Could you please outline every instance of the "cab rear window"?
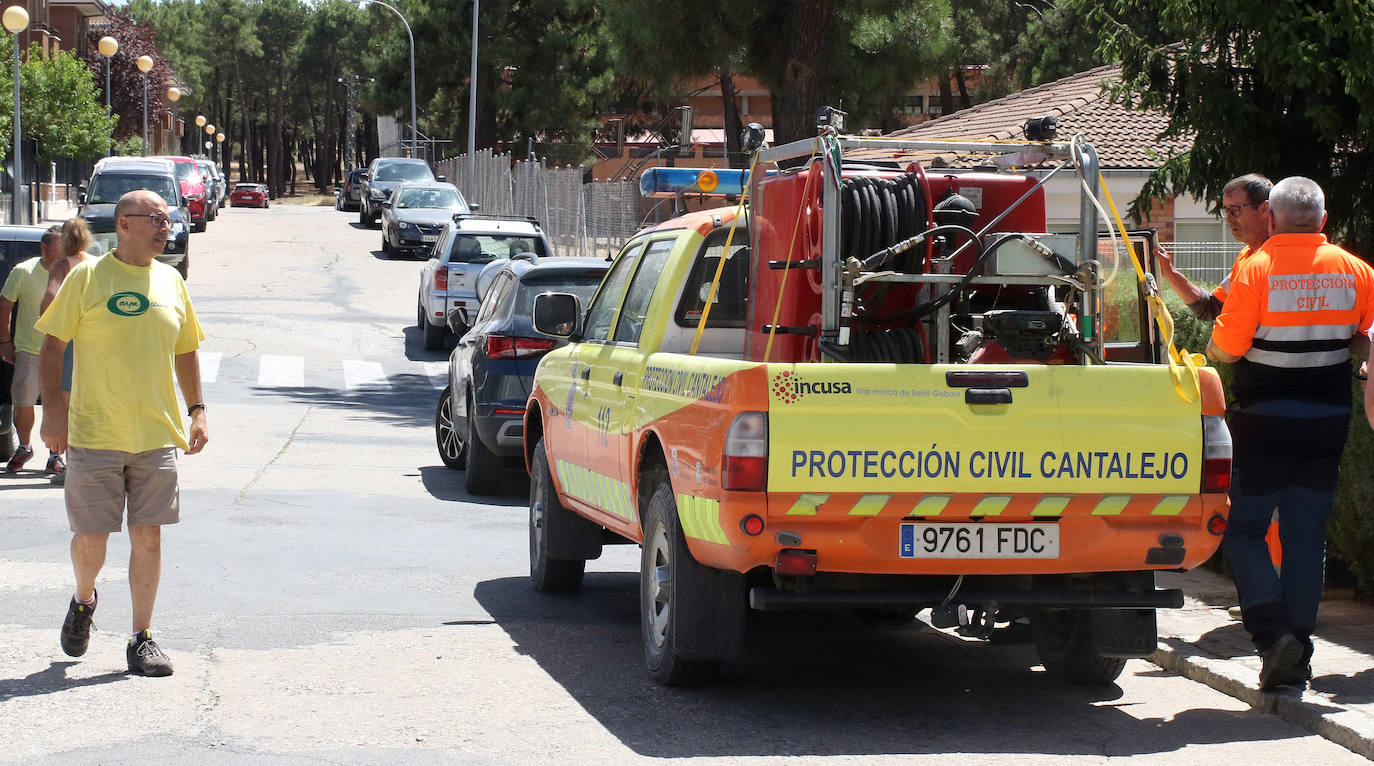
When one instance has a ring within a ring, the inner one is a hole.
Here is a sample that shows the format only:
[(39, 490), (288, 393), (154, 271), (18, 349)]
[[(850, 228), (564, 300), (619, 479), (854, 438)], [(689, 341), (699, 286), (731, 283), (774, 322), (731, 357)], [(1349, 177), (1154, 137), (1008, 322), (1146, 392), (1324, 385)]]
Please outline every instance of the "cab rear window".
[(521, 253), (532, 253), (542, 257), (548, 255), (540, 237), (509, 235), (459, 234), (454, 238), (449, 257), (449, 263), (489, 263), (496, 260), (504, 260)]
[[(745, 326), (749, 291), (750, 253), (747, 234), (741, 229), (736, 231), (730, 246), (730, 253), (725, 262), (707, 321), (707, 327), (740, 328)], [(722, 228), (707, 237), (694, 263), (675, 314), (675, 322), (681, 327), (694, 327), (698, 325), (724, 252), (728, 230)]]

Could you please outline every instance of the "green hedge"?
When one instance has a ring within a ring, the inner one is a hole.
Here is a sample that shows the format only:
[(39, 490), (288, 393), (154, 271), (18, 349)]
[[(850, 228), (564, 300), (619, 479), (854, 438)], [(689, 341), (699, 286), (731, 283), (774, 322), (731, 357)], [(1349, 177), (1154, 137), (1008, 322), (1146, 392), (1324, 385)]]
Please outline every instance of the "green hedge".
[[(1374, 434), (1364, 414), (1362, 391), (1352, 376), (1352, 400), (1353, 412), (1333, 514), (1328, 527), (1328, 579), (1332, 584), (1353, 588), (1365, 596), (1374, 596), (1374, 527), (1374, 516), (1368, 512), (1374, 505)], [(1175, 319), (1175, 344), (1182, 349), (1204, 353), (1210, 336), (1211, 323), (1198, 320), (1175, 293), (1167, 291), (1166, 302)], [(1216, 365), (1230, 401), (1231, 371), (1229, 365)], [(1214, 559), (1212, 568), (1222, 569), (1219, 554)]]

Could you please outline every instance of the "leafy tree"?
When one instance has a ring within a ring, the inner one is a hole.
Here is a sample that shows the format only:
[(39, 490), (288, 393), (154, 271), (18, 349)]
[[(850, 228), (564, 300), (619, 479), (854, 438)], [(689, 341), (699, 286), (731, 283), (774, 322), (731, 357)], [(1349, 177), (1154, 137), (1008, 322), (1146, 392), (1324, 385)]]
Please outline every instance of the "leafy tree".
[[(1296, 174), (1315, 179), (1327, 192), (1328, 231), (1352, 249), (1368, 256), (1374, 243), (1374, 214), (1365, 202), (1374, 196), (1374, 155), (1369, 144), (1374, 125), (1374, 60), (1368, 54), (1368, 42), (1374, 35), (1374, 19), (1361, 4), (1316, 5), (1298, 0), (1273, 0), (1261, 12), (1236, 0), (1214, 0), (1201, 4), (1185, 0), (1107, 0), (1094, 15), (1094, 27), (1105, 30), (1103, 53), (1121, 58), (1124, 84), (1116, 96), (1131, 106), (1164, 110), (1170, 117), (1165, 137), (1191, 136), (1192, 150), (1170, 160), (1149, 180), (1141, 200), (1159, 195), (1167, 189), (1215, 200), (1227, 179), (1245, 172), (1261, 172), (1275, 179)], [(1158, 39), (1178, 41), (1168, 45), (1155, 44)]]
[(950, 41), (949, 5), (943, 0), (762, 0), (758, 22), (748, 27), (747, 66), (771, 91), (775, 139), (779, 143), (810, 137), (814, 134), (815, 109), (827, 103), (837, 106), (842, 99), (857, 125), (878, 121), (909, 87), (933, 74)]
[[(745, 69), (747, 30), (757, 22), (758, 6), (710, 0), (694, 3), (663, 3), (652, 0), (621, 0), (608, 6), (607, 20), (612, 40), (617, 41), (611, 53), (615, 61), (615, 76), (623, 103), (614, 112), (628, 122), (624, 129), (636, 132), (668, 126), (663, 139), (672, 141), (671, 129), (675, 124), (661, 105), (682, 104), (691, 94), (683, 91), (687, 84), (709, 75), (721, 86), (727, 158), (738, 165), (739, 139), (742, 127), (734, 83), (735, 76)], [(641, 118), (639, 106), (649, 106)]]
[(775, 140), (780, 143), (814, 136), (816, 110), (823, 105), (842, 106), (851, 115), (851, 128), (883, 125), (898, 100), (916, 83), (936, 72), (945, 59), (950, 38), (949, 4), (944, 0), (770, 0), (746, 5), (710, 2), (674, 6), (642, 0), (605, 0), (620, 46), (617, 57), (618, 75), (656, 83), (678, 81), (684, 76), (715, 74), (727, 87), (730, 74), (741, 71), (757, 77), (771, 92)]
[[(1082, 34), (1087, 15), (1097, 6), (1097, 0), (1031, 0), (1009, 3), (998, 0), (966, 0), (953, 5), (954, 42), (947, 62), (948, 75), (941, 83), (944, 113), (950, 113), (982, 101), (1063, 77), (1106, 63), (1097, 49), (1099, 40), (1094, 36)], [(981, 77), (975, 83), (965, 80), (964, 66), (983, 66)]]
[(21, 68), (21, 98), (24, 135), (38, 141), (38, 159), (45, 161), (63, 157), (87, 159), (103, 154), (114, 126), (114, 118), (106, 114), (88, 68), (68, 51), (61, 51), (51, 56), (43, 56), (39, 46), (35, 43), (29, 50), (28, 58)]
[(147, 104), (149, 125), (154, 124), (169, 112), (164, 83), (174, 76), (173, 69), (160, 51), (157, 34), (152, 27), (140, 25), (127, 11), (119, 10), (110, 14), (108, 24), (99, 30), (90, 32), (88, 52), (82, 60), (88, 66), (99, 93), (104, 93), (106, 59), (97, 50), (98, 39), (106, 35), (114, 37), (119, 43), (119, 51), (110, 60), (112, 109), (117, 118), (115, 133), (116, 140), (143, 134), (144, 76), (136, 67), (136, 60), (143, 55), (151, 55), (155, 64), (148, 74)]

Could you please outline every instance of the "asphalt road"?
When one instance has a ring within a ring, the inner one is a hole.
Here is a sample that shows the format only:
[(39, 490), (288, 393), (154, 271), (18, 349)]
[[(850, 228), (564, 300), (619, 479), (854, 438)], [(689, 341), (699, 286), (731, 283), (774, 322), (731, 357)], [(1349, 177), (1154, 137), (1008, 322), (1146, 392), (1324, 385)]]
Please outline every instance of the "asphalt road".
[(1118, 684), (1097, 690), (1066, 686), (1045, 677), (1029, 646), (976, 644), (925, 626), (870, 630), (845, 616), (756, 620), (747, 659), (727, 668), (721, 683), (702, 689), (664, 689), (646, 679), (640, 656), (634, 547), (609, 548), (575, 597), (544, 597), (528, 588), (523, 490), (519, 475), (510, 476), (510, 496), (477, 502), (463, 493), (460, 473), (443, 468), (433, 445), (433, 409), (443, 383), (445, 354), (423, 352), (414, 323), (419, 262), (382, 260), (378, 230), (358, 228), (355, 214), (275, 204), (269, 211), (229, 209), (191, 244), (190, 289), (209, 337), (203, 348), (211, 441), (205, 452), (182, 461), (183, 523), (164, 531), (164, 575), (153, 630), (175, 664), (175, 676), (153, 680), (126, 676), (123, 649), (129, 629), (126, 537), (112, 537), (91, 651), (78, 661), (61, 654), (57, 634), (72, 587), (62, 495), (35, 471), (0, 476), (0, 763), (330, 763), (617, 764), (692, 757), (702, 763), (1017, 763), (1099, 762), (1111, 757), (1166, 763), (1355, 761), (1358, 757), (1305, 731), (1142, 661), (1132, 661)]

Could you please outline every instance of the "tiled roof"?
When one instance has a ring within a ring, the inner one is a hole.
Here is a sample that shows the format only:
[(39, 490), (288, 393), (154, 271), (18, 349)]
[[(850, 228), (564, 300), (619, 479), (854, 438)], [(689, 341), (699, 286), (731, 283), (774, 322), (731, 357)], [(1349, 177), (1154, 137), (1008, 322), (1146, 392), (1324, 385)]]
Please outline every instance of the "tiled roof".
[(1169, 156), (1187, 151), (1191, 146), (1191, 138), (1162, 140), (1157, 138), (1167, 125), (1167, 115), (1158, 111), (1132, 111), (1109, 100), (1106, 88), (1120, 77), (1120, 67), (1115, 65), (1096, 68), (1016, 93), (892, 133), (893, 138), (965, 140), (1024, 140), (1023, 125), (1028, 118), (1053, 115), (1058, 117), (1058, 140), (1065, 140), (1081, 132), (1096, 149), (1102, 169), (1154, 169)]

